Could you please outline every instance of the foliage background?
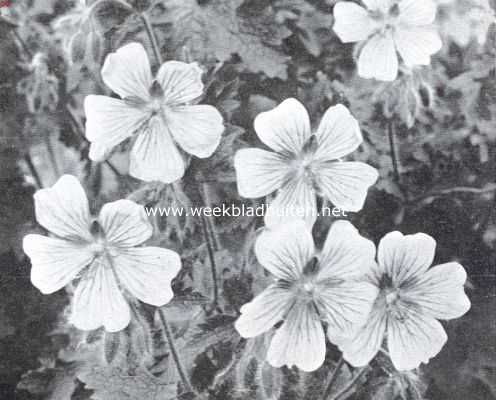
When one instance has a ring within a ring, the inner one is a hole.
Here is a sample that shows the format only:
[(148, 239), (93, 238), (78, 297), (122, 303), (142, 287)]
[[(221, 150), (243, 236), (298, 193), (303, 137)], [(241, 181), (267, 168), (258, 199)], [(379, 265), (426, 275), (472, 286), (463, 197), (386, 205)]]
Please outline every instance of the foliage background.
[[(126, 144), (122, 145), (105, 164), (92, 164), (88, 158), (88, 144), (82, 135), (84, 95), (92, 93), (110, 94), (98, 74), (106, 53), (129, 40), (140, 40), (153, 53), (141, 20), (112, 0), (101, 1), (89, 18), (82, 4), (63, 0), (25, 0), (12, 5), (0, 22), (0, 399), (174, 399), (178, 381), (165, 344), (148, 308), (143, 311), (144, 319), (121, 335), (81, 334), (66, 324), (67, 293), (43, 296), (29, 283), (29, 262), (21, 251), (21, 238), (26, 232), (36, 230), (31, 197), (37, 185), (51, 186), (62, 173), (73, 173), (84, 182), (95, 210), (104, 202), (127, 196), (144, 205), (162, 205), (173, 202), (198, 204), (202, 196), (209, 204), (239, 202), (232, 163), (234, 150), (258, 142), (252, 127), (253, 117), (290, 96), (301, 99), (316, 122), (327, 107), (340, 101), (348, 105), (361, 124), (366, 142), (357, 157), (379, 168), (381, 179), (370, 192), (364, 210), (351, 218), (362, 234), (377, 242), (387, 232), (398, 229), (405, 233), (426, 232), (438, 240), (437, 263), (456, 259), (467, 268), (472, 309), (464, 318), (446, 324), (449, 340), (442, 352), (424, 370), (423, 397), (435, 400), (496, 400), (496, 209), (496, 73), (495, 69), (496, 35), (493, 24), (483, 46), (473, 41), (462, 47), (445, 37), (443, 50), (435, 56), (432, 66), (415, 74), (415, 82), (404, 80), (391, 87), (356, 77), (352, 46), (343, 45), (332, 31), (332, 0), (133, 0), (134, 7), (150, 16), (164, 59), (198, 60), (206, 69), (206, 102), (219, 107), (228, 124), (221, 146), (209, 160), (193, 160), (183, 182), (185, 198), (173, 198), (167, 188), (156, 184), (145, 185), (127, 176)], [(240, 307), (265, 286), (265, 277), (249, 248), (260, 220), (245, 218), (214, 220), (221, 314), (207, 306), (212, 287), (210, 266), (199, 220), (171, 219), (155, 221), (158, 233), (152, 241), (181, 251), (184, 267), (174, 286), (176, 298), (167, 308), (182, 357), (187, 361), (193, 385), (205, 399), (316, 399), (338, 353), (331, 348), (325, 366), (311, 375), (272, 369), (262, 363), (263, 340), (242, 341), (231, 326)], [(363, 389), (353, 394), (355, 399), (416, 398), (406, 385), (397, 385), (395, 380), (374, 375)], [(394, 115), (401, 167), (401, 184), (392, 177), (386, 119)], [(331, 221), (320, 221), (313, 232), (320, 242)]]

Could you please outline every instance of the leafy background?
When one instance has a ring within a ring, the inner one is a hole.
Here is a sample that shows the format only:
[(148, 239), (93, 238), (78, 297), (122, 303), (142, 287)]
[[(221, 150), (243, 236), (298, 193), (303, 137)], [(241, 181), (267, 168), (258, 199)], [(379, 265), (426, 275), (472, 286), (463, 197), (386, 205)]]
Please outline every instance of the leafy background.
[[(152, 56), (152, 49), (140, 18), (117, 1), (26, 0), (12, 4), (0, 21), (0, 399), (67, 400), (174, 399), (182, 390), (170, 353), (152, 310), (142, 305), (139, 317), (122, 334), (80, 333), (67, 323), (68, 292), (43, 297), (29, 282), (29, 262), (20, 249), (22, 235), (39, 228), (34, 221), (32, 195), (37, 186), (51, 186), (62, 173), (73, 173), (85, 183), (94, 210), (107, 201), (127, 196), (143, 205), (253, 203), (238, 198), (232, 162), (234, 150), (258, 142), (251, 123), (256, 115), (290, 96), (300, 98), (308, 108), (315, 122), (329, 106), (339, 102), (348, 105), (362, 126), (365, 142), (356, 157), (379, 168), (381, 179), (370, 192), (363, 211), (350, 217), (363, 234), (377, 243), (384, 233), (397, 229), (405, 233), (426, 232), (438, 240), (437, 263), (457, 259), (469, 273), (468, 291), (473, 309), (463, 318), (446, 324), (449, 340), (442, 353), (418, 374), (395, 374), (380, 356), (374, 363), (374, 372), (349, 395), (355, 399), (496, 400), (496, 247), (496, 72), (495, 68), (496, 34), (493, 23), (487, 31), (480, 20), (473, 29), (483, 30), (484, 44), (471, 39), (461, 45), (447, 34), (442, 51), (434, 57), (432, 65), (390, 85), (362, 79), (355, 74), (353, 46), (342, 44), (332, 31), (334, 0), (133, 0), (131, 6), (149, 16), (164, 58), (200, 62), (205, 68), (206, 95), (203, 101), (219, 108), (228, 124), (220, 147), (209, 160), (193, 160), (182, 183), (183, 193), (179, 197), (162, 184), (143, 184), (127, 176), (126, 143), (116, 150), (107, 162), (95, 165), (88, 158), (88, 145), (83, 134), (84, 115), (81, 101), (90, 93), (110, 94), (98, 75), (106, 53), (129, 41), (142, 41)], [(215, 286), (210, 273), (211, 261), (203, 238), (201, 221), (182, 218), (156, 219), (153, 242), (180, 251), (184, 267), (174, 284), (175, 299), (164, 308), (170, 318), (175, 339), (196, 391), (205, 399), (316, 399), (322, 395), (322, 385), (338, 358), (338, 351), (330, 346), (326, 364), (311, 375), (288, 369), (272, 369), (263, 360), (268, 338), (241, 340), (232, 326), (240, 306), (266, 286), (267, 279), (250, 249), (261, 220), (247, 217), (206, 221), (214, 243), (214, 258), (218, 274)], [(386, 119), (393, 118), (400, 162), (400, 181), (392, 174)], [(449, 17), (457, 7), (485, 3), (478, 0), (459, 0), (441, 7), (438, 20), (443, 32), (450, 33)], [(331, 222), (324, 219), (313, 229), (317, 242), (321, 242)], [(220, 293), (217, 308), (209, 306), (214, 285)], [(346, 382), (351, 372), (344, 367), (337, 382)]]

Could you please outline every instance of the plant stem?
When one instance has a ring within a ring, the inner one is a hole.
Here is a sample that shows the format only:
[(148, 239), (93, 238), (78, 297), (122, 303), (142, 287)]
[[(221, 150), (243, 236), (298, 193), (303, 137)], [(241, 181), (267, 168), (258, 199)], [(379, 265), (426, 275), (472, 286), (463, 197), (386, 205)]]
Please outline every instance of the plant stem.
[(213, 299), (212, 304), (214, 309), (216, 309), (218, 305), (218, 301), (219, 293), (217, 278), (217, 268), (215, 258), (214, 246), (211, 240), (211, 237), (209, 233), (208, 222), (207, 217), (202, 214), (201, 219), (203, 229), (207, 247), (211, 270), (213, 285)]
[(390, 149), (390, 153), (393, 167), (394, 179), (398, 184), (400, 181), (399, 166), (398, 155), (395, 138), (395, 129), (394, 122), (393, 118), (389, 118), (387, 123), (388, 129), (388, 133)]
[(182, 364), (178, 353), (175, 346), (174, 341), (173, 335), (168, 323), (164, 311), (158, 307), (158, 312), (165, 335), (167, 339), (170, 351), (176, 365), (177, 370), (184, 386), (185, 390), (190, 393), (195, 393)]
[(35, 181), (37, 186), (41, 189), (43, 186), (42, 181), (38, 173), (30, 155), (28, 151), (24, 156), (24, 159)]
[(368, 368), (369, 367), (364, 367), (351, 379), (347, 385), (334, 396), (332, 400), (344, 400), (348, 398), (347, 394), (362, 376), (367, 372)]
[(152, 45), (155, 57), (160, 66), (163, 62), (155, 33), (154, 33), (152, 24), (151, 23), (148, 16), (145, 12), (144, 12), (140, 14), (140, 17), (143, 22), (146, 31)]
[(325, 390), (324, 394), (322, 398), (324, 400), (326, 400), (329, 396), (338, 377), (343, 365), (344, 365), (344, 359), (342, 355), (341, 356), (339, 360), (331, 375), (328, 383)]

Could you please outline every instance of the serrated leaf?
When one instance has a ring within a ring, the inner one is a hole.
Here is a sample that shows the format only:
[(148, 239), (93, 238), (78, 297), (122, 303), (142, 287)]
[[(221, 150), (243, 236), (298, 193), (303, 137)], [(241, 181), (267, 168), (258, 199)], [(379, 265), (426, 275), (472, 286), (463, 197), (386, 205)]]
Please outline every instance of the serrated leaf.
[(216, 0), (201, 3), (194, 0), (166, 0), (162, 3), (165, 8), (162, 19), (156, 19), (155, 23), (173, 23), (173, 34), (176, 45), (186, 45), (196, 60), (201, 60), (213, 57), (222, 62), (230, 59), (234, 53), (239, 55), (247, 69), (253, 72), (263, 72), (270, 77), (278, 77), (283, 79), (287, 78), (286, 63), (289, 59), (282, 51), (282, 41), (292, 33), (282, 25), (274, 24), (274, 10), (269, 6), (249, 14), (240, 12), (239, 8), (245, 1), (235, 0), (230, 1)]

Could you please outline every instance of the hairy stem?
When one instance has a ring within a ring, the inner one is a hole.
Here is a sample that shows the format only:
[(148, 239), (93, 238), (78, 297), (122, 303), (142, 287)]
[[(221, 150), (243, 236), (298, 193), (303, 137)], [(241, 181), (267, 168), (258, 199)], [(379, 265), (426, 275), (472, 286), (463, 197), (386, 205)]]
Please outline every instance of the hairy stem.
[(171, 354), (175, 363), (178, 372), (186, 392), (195, 393), (189, 379), (184, 367), (183, 366), (175, 345), (173, 335), (163, 310), (158, 307), (158, 311), (163, 330), (165, 334)]
[(364, 367), (350, 380), (348, 384), (339, 391), (332, 399), (333, 400), (344, 400), (348, 398), (350, 393), (349, 392), (362, 376), (368, 371), (368, 367)]
[(26, 152), (25, 156), (24, 154), (24, 159), (29, 169), (31, 174), (33, 177), (35, 181), (37, 186), (41, 189), (43, 186), (41, 178), (35, 166), (29, 153), (30, 152)]
[(143, 22), (146, 31), (153, 48), (154, 53), (156, 60), (160, 66), (163, 62), (156, 36), (154, 32), (153, 27), (149, 19), (148, 15), (144, 12), (140, 14), (140, 17)]
[(331, 392), (333, 389), (335, 383), (344, 364), (344, 359), (342, 355), (341, 356), (329, 379), (322, 399), (325, 400), (329, 397)]
[(395, 129), (394, 122), (393, 118), (389, 118), (387, 123), (388, 131), (388, 135), (390, 148), (390, 152), (392, 163), (395, 183), (399, 183), (400, 181), (399, 167), (398, 154), (395, 137)]

